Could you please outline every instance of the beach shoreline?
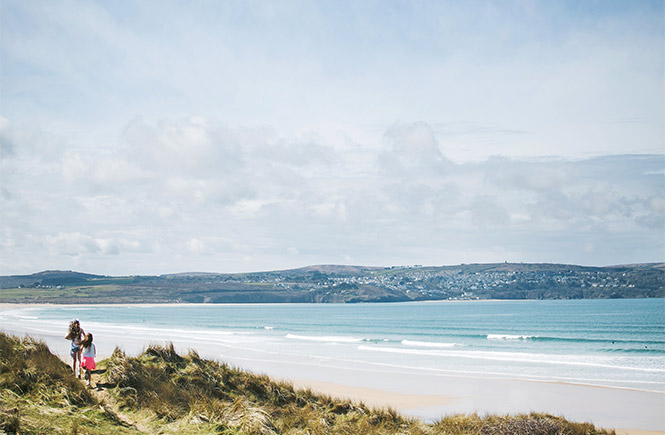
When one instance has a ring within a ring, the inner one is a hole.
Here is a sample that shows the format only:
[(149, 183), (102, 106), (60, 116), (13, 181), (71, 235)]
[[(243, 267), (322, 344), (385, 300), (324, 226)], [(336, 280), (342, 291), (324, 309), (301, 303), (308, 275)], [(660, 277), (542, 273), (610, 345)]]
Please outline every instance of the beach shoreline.
[[(288, 379), (284, 381), (290, 382), (298, 389), (310, 389), (315, 392), (328, 395), (342, 399), (347, 399), (356, 402), (361, 402), (370, 407), (384, 408), (389, 407), (409, 416), (409, 409), (431, 406), (450, 405), (456, 398), (443, 395), (424, 395), (391, 393), (387, 391), (368, 388), (360, 388), (339, 383), (310, 380), (296, 380)], [(652, 430), (625, 428), (606, 427), (603, 429), (613, 429), (619, 435), (665, 435), (665, 430)]]
[[(431, 421), (448, 414), (477, 412), (502, 415), (533, 412), (540, 412), (558, 415), (573, 421), (588, 421), (599, 427), (614, 428), (618, 433), (636, 435), (665, 434), (665, 393), (551, 381), (540, 381), (447, 374), (434, 374), (421, 371), (402, 371), (389, 367), (364, 367), (354, 364), (342, 365), (320, 360), (303, 361), (298, 364), (280, 360), (275, 356), (253, 352), (235, 353), (211, 344), (197, 343), (195, 351), (205, 358), (217, 360), (242, 369), (292, 383), (298, 388), (309, 388), (317, 392), (364, 403), (374, 407), (390, 407), (405, 415)], [(15, 335), (28, 335), (44, 340), (55, 353), (65, 360), (69, 360), (67, 343), (64, 339), (65, 324), (60, 332), (48, 328), (24, 330), (21, 325), (9, 324), (0, 318), (0, 330)], [(100, 359), (110, 356), (116, 345), (131, 355), (138, 354), (154, 341), (132, 336), (119, 337), (101, 330), (96, 336)], [(175, 336), (163, 338), (158, 344), (172, 342), (178, 352), (185, 353), (192, 348), (189, 343)], [(61, 306), (54, 304), (0, 304), (0, 312), (47, 306)], [(137, 308), (143, 304), (123, 304)], [(81, 307), (97, 306), (86, 304)], [(77, 305), (63, 305), (71, 308)]]

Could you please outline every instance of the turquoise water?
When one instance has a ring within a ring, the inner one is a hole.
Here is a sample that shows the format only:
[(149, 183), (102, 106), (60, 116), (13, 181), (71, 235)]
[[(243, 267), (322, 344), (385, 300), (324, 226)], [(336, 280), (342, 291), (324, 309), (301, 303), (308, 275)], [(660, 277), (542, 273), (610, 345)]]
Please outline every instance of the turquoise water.
[(84, 328), (111, 334), (142, 337), (151, 340), (186, 339), (193, 349), (199, 344), (219, 350), (220, 357), (235, 350), (253, 351), (286, 361), (306, 358), (332, 361), (338, 364), (360, 364), (366, 367), (391, 367), (395, 369), (566, 382), (665, 391), (665, 300), (660, 299), (628, 300), (516, 301), (466, 301), (380, 304), (340, 304), (191, 305), (175, 306), (39, 307), (4, 313), (6, 323), (12, 315), (19, 321), (62, 328), (73, 317), (80, 318)]

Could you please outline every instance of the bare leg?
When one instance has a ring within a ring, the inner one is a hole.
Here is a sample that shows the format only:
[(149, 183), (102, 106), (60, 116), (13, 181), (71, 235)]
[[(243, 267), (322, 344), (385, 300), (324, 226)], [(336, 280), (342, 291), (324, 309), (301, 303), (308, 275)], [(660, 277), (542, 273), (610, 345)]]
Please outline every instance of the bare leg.
[(75, 359), (77, 359), (77, 367), (78, 369), (76, 373), (77, 373), (78, 378), (82, 377), (80, 375), (81, 370), (80, 366), (81, 362), (81, 352), (79, 351), (77, 352), (75, 352)]
[(72, 360), (73, 360), (72, 364), (72, 368), (75, 376), (76, 376), (79, 368), (80, 362), (80, 356), (79, 352), (73, 350), (72, 355)]

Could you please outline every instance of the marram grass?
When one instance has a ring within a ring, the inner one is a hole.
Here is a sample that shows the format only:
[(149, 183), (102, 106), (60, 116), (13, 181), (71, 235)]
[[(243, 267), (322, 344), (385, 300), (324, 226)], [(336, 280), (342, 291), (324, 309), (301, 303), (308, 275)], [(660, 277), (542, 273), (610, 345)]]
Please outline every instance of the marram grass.
[(29, 337), (19, 338), (0, 333), (0, 432), (27, 434), (70, 434), (74, 433), (89, 434), (129, 434), (138, 432), (118, 423), (117, 418), (104, 410), (83, 383), (73, 375), (71, 368), (50, 352), (46, 345)]
[(71, 368), (50, 352), (45, 344), (30, 338), (17, 338), (0, 333), (0, 432), (27, 434), (108, 434), (156, 433), (186, 435), (193, 434), (488, 434), (599, 434), (614, 433), (596, 429), (592, 424), (571, 422), (562, 418), (543, 414), (504, 416), (452, 415), (432, 424), (405, 417), (390, 409), (378, 409), (316, 393), (306, 389), (295, 389), (291, 383), (279, 382), (213, 361), (202, 359), (193, 351), (184, 356), (177, 354), (172, 346), (149, 346), (140, 356), (132, 357), (117, 348), (109, 359), (99, 362), (99, 374), (95, 374), (96, 381), (103, 385), (102, 391), (90, 391), (71, 372)]

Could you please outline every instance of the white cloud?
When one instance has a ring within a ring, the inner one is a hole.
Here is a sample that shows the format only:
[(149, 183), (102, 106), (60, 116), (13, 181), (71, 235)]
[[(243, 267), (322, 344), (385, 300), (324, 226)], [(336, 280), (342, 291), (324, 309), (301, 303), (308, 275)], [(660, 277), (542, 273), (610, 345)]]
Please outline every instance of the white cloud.
[(60, 157), (63, 149), (62, 139), (53, 134), (48, 133), (38, 126), (34, 124), (16, 125), (6, 118), (0, 116), (0, 156), (2, 160), (9, 159), (30, 159), (36, 161), (42, 161), (49, 162)]
[(663, 132), (662, 5), (649, 3), (634, 7), (585, 4), (573, 11), (566, 4), (509, 2), (501, 8), (467, 3), (439, 2), (390, 8), (384, 2), (334, 6), (314, 1), (306, 4), (236, 3), (171, 3), (101, 4), (60, 1), (35, 7), (31, 2), (0, 2), (3, 19), (0, 139), (0, 216), (2, 224), (1, 261), (17, 273), (46, 268), (98, 267), (101, 273), (152, 273), (178, 270), (263, 269), (350, 260), (363, 264), (444, 263), (499, 260), (575, 262), (597, 264), (661, 260), (664, 241)]
[(244, 166), (242, 146), (247, 138), (243, 134), (218, 125), (211, 127), (206, 120), (199, 117), (195, 117), (185, 120), (162, 120), (155, 126), (148, 125), (141, 119), (135, 119), (126, 126), (124, 137), (130, 147), (132, 156), (157, 170), (167, 170), (172, 172), (189, 174), (235, 172), (241, 170)]
[(659, 212), (662, 214), (665, 210), (665, 198), (661, 197), (654, 196), (649, 199), (649, 205), (652, 211), (657, 213)]
[(122, 183), (128, 183), (135, 182), (148, 177), (148, 172), (134, 163), (125, 159), (117, 157), (105, 157), (95, 162), (95, 166), (90, 169), (90, 178), (99, 184)]
[(61, 172), (65, 180), (69, 182), (74, 182), (81, 178), (85, 177), (89, 172), (90, 165), (85, 161), (80, 154), (67, 153), (62, 159)]
[(508, 212), (491, 197), (486, 195), (482, 195), (473, 199), (469, 207), (472, 221), (481, 228), (492, 227), (503, 227), (509, 220)]
[[(18, 171), (36, 162), (45, 166), (50, 181), (37, 190), (16, 177), (5, 186), (15, 192), (1, 200), (10, 207), (3, 214), (8, 227), (2, 250), (24, 254), (43, 245), (53, 257), (71, 258), (71, 265), (95, 265), (105, 257), (120, 258), (130, 254), (153, 258), (177, 258), (177, 264), (162, 260), (157, 264), (172, 264), (180, 270), (256, 265), (299, 266), (279, 257), (286, 252), (293, 261), (335, 262), (342, 254), (368, 264), (403, 263), (456, 262), (455, 252), (469, 262), (472, 251), (483, 258), (505, 256), (517, 260), (533, 251), (539, 259), (551, 231), (561, 233), (558, 243), (578, 252), (581, 259), (590, 254), (577, 243), (581, 235), (592, 239), (609, 231), (616, 235), (627, 231), (656, 248), (662, 236), (663, 213), (662, 186), (651, 181), (661, 176), (652, 170), (663, 162), (662, 156), (577, 160), (556, 159), (520, 160), (504, 157), (468, 164), (456, 164), (447, 159), (427, 123), (395, 124), (368, 147), (359, 142), (353, 146), (362, 155), (374, 156), (355, 166), (347, 164), (349, 147), (313, 146), (312, 154), (305, 154), (301, 139), (281, 136), (272, 128), (267, 135), (248, 128), (230, 128), (212, 120), (188, 118), (141, 125), (159, 139), (173, 133), (178, 141), (164, 145), (171, 157), (167, 159), (144, 153), (140, 159), (133, 147), (120, 147), (112, 153), (103, 150), (84, 154), (66, 148), (62, 157), (47, 163), (35, 155), (12, 163)], [(238, 142), (210, 142), (202, 149), (209, 161), (177, 165), (178, 152), (220, 135)], [(240, 166), (227, 170), (210, 171), (211, 161), (220, 161), (231, 149)], [(145, 144), (135, 137), (128, 141), (137, 148)], [(280, 157), (266, 150), (275, 145)], [(406, 261), (416, 255), (419, 261)], [(241, 258), (252, 257), (246, 264)]]
[(196, 238), (193, 238), (186, 242), (186, 247), (189, 252), (195, 255), (200, 255), (204, 254), (208, 252), (208, 250), (206, 246), (203, 242)]
[(43, 241), (48, 250), (54, 255), (60, 255), (75, 256), (89, 254), (98, 254), (102, 253), (109, 254), (117, 254), (117, 252), (107, 240), (99, 240), (84, 234), (75, 232), (73, 233), (59, 233), (52, 236), (50, 235), (44, 236)]
[(523, 189), (537, 191), (555, 190), (578, 183), (579, 178), (578, 172), (573, 162), (557, 160), (525, 161), (514, 160), (504, 157), (492, 157), (488, 162), (488, 168), (486, 174), (486, 182), (509, 189)]
[(438, 141), (432, 129), (427, 123), (421, 122), (412, 124), (395, 124), (384, 133), (384, 140), (387, 145), (379, 157), (379, 165), (388, 175), (398, 177), (403, 175), (414, 176), (443, 175), (449, 165), (448, 161), (440, 150)]

